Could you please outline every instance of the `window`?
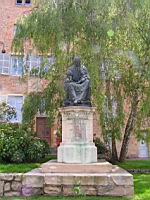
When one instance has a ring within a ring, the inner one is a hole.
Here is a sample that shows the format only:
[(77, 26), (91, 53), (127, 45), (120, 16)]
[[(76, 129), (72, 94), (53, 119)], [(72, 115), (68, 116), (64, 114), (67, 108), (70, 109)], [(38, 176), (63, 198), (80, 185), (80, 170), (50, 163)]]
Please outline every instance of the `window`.
[(38, 56), (29, 56), (27, 60), (27, 65), (30, 70), (32, 70), (32, 68), (37, 69), (41, 68), (40, 67), (40, 57)]
[(16, 75), (21, 76), (23, 72), (23, 57), (19, 56), (11, 56), (11, 67), (10, 74), (12, 75)]
[(30, 70), (30, 75), (33, 76), (38, 76), (44, 73), (47, 73), (50, 67), (50, 66), (54, 64), (54, 58), (52, 57), (44, 58), (46, 57), (38, 56), (32, 56), (30, 55), (27, 59), (26, 63), (26, 67)]
[(22, 110), (23, 100), (23, 96), (8, 96), (7, 100), (7, 104), (8, 104), (13, 107), (15, 108), (16, 112), (16, 118), (12, 118), (10, 121), (10, 122), (15, 123), (21, 123), (22, 121)]
[(108, 99), (109, 98), (105, 97), (104, 104), (104, 109), (103, 107), (104, 111), (103, 109), (106, 119), (110, 119), (111, 117), (116, 118), (117, 116), (117, 103), (115, 99), (116, 98), (111, 97), (110, 101), (111, 107), (110, 109)]
[(28, 57), (25, 63), (24, 62), (24, 57), (22, 56), (11, 55), (3, 54), (1, 52), (0, 57), (0, 74), (3, 74), (15, 76), (20, 76), (24, 73), (23, 72), (25, 69), (30, 71), (30, 75), (34, 76), (38, 76), (41, 74), (47, 73), (48, 72), (50, 68), (54, 63), (55, 62), (53, 57), (47, 57), (47, 58), (40, 56), (28, 56)]
[(0, 74), (13, 75), (21, 76), (23, 71), (23, 57), (19, 56), (10, 56), (6, 54), (0, 54)]
[(10, 56), (6, 54), (1, 53), (0, 56), (0, 74), (9, 74), (10, 64)]
[(29, 68), (30, 74), (30, 75), (34, 76), (38, 76), (40, 71), (40, 67), (41, 61), (39, 56), (29, 56), (26, 63), (28, 70)]
[(16, 3), (18, 4), (22, 4), (22, 0), (17, 0)]
[(55, 63), (54, 57), (46, 57), (48, 58), (44, 57), (41, 56), (40, 60), (41, 68), (40, 70), (45, 73), (47, 73), (51, 67), (51, 69), (55, 69), (51, 66)]
[(31, 0), (25, 0), (25, 4), (30, 4), (31, 2)]
[(19, 5), (30, 5), (31, 4), (31, 0), (16, 0), (16, 4)]

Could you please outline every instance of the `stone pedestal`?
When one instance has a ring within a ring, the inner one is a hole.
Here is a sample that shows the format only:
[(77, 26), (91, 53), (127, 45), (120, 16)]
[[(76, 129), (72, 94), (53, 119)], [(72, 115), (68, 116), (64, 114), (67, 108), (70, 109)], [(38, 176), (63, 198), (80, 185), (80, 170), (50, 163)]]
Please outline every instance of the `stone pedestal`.
[(97, 161), (97, 150), (93, 142), (93, 116), (94, 108), (88, 107), (67, 107), (60, 109), (62, 116), (62, 142), (59, 148), (58, 147), (57, 161), (53, 160), (43, 164), (41, 166), (38, 170), (34, 170), (24, 175), (23, 179), (22, 188), (22, 194), (25, 196), (40, 194), (53, 196), (57, 196), (61, 195), (66, 196), (82, 195), (101, 196), (111, 196), (130, 197), (134, 195), (133, 176), (124, 170), (107, 162), (103, 160)]
[(57, 161), (61, 163), (96, 163), (97, 161), (97, 148), (96, 148), (94, 143), (93, 142), (93, 114), (95, 110), (95, 109), (91, 107), (73, 106), (72, 107), (68, 106), (70, 107), (65, 107), (60, 109), (60, 110), (62, 117), (62, 142), (58, 148)]
[(106, 196), (131, 197), (134, 195), (133, 176), (124, 170), (120, 168), (105, 161), (100, 161), (96, 163), (82, 164), (77, 164), (59, 163), (55, 161), (50, 161), (41, 165), (40, 173), (44, 175), (44, 194), (49, 195), (54, 195), (56, 196), (60, 195), (67, 196), (72, 196), (76, 195), (75, 190), (78, 187), (80, 194), (84, 195), (99, 196)]

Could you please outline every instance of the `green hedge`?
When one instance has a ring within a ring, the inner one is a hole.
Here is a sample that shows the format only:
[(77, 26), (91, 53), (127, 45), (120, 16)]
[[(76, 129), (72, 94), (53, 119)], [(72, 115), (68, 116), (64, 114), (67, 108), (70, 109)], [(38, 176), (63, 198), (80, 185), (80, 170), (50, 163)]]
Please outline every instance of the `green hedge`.
[(46, 141), (44, 141), (34, 136), (34, 133), (26, 128), (26, 129), (21, 127), (17, 127), (13, 125), (7, 124), (0, 124), (0, 162), (15, 163), (31, 162), (35, 162), (39, 161), (44, 158), (49, 152), (49, 147)]

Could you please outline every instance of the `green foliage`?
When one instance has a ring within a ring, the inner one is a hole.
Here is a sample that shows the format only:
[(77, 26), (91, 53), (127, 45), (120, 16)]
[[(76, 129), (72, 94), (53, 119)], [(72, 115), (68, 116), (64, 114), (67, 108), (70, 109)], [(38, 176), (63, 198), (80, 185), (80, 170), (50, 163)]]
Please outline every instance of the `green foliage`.
[[(52, 0), (44, 1), (38, 0), (36, 3), (37, 7), (32, 13), (18, 21), (17, 31), (14, 40), (13, 47), (14, 51), (24, 52), (24, 41), (28, 40), (32, 42), (34, 48), (39, 51), (42, 55), (49, 54), (53, 55), (56, 61), (54, 68), (47, 73), (45, 77), (49, 82), (48, 88), (43, 93), (43, 98), (46, 94), (46, 111), (49, 116), (51, 123), (56, 115), (57, 108), (61, 105), (63, 95), (61, 81), (67, 68), (71, 63), (71, 57), (75, 55), (80, 55), (84, 64), (88, 67), (91, 79), (92, 93), (92, 102), (97, 108), (100, 118), (100, 122), (105, 143), (108, 144), (110, 138), (120, 139), (124, 136), (126, 127), (130, 126), (129, 133), (136, 129), (135, 128), (139, 129), (143, 118), (148, 116), (150, 97), (150, 81), (149, 77), (150, 73), (150, 31), (149, 27), (150, 15), (150, 0), (145, 0), (141, 1), (137, 0), (133, 1), (115, 0), (93, 0), (95, 1), (88, 0), (84, 1), (78, 0), (63, 0), (58, 3)], [(116, 115), (113, 114), (113, 98), (117, 104)], [(104, 107), (106, 97), (108, 100), (107, 112), (109, 113), (106, 117), (106, 111)], [(131, 116), (133, 120), (127, 120)], [(134, 104), (136, 99), (137, 105)], [(37, 111), (37, 106), (35, 110)]]
[(8, 106), (5, 102), (1, 102), (3, 103), (0, 103), (0, 121), (7, 122), (13, 118), (17, 117), (16, 116), (16, 112), (15, 108), (9, 105)]
[(97, 148), (97, 153), (100, 154), (104, 155), (106, 153), (107, 149), (105, 146), (105, 144), (99, 139), (101, 138), (96, 138), (95, 137), (94, 142)]
[(57, 78), (52, 78), (53, 80), (49, 82), (46, 88), (43, 92), (39, 93), (32, 93), (28, 95), (25, 99), (23, 107), (23, 124), (32, 127), (33, 123), (34, 125), (34, 120), (35, 116), (38, 112), (42, 114), (45, 113), (48, 117), (49, 126), (53, 126), (52, 125), (57, 114), (57, 111), (60, 106), (61, 106), (63, 97), (63, 92), (62, 85), (61, 83), (57, 81), (59, 77), (58, 78), (58, 74), (57, 73)]
[(33, 138), (28, 146), (27, 153), (27, 160), (30, 162), (34, 162), (32, 161), (37, 162), (41, 160), (41, 159), (45, 157), (45, 154), (46, 156), (49, 152), (48, 153), (49, 146), (47, 142), (45, 141), (43, 141), (38, 138), (34, 138), (34, 140)]
[(39, 139), (35, 139), (32, 132), (30, 130), (26, 130), (20, 127), (16, 128), (16, 127), (9, 124), (1, 124), (0, 127), (0, 160), (4, 162), (12, 162), (16, 163), (29, 162), (33, 162), (38, 161), (46, 156), (49, 150), (48, 144), (45, 142)]
[(78, 182), (73, 186), (73, 190), (74, 196), (85, 196), (83, 192), (82, 193), (81, 184), (82, 183)]
[(22, 123), (25, 124), (29, 125), (31, 126), (33, 122), (34, 118), (34, 117), (38, 111), (38, 110), (40, 103), (40, 94), (34, 93), (32, 93), (26, 97), (23, 105), (23, 119)]

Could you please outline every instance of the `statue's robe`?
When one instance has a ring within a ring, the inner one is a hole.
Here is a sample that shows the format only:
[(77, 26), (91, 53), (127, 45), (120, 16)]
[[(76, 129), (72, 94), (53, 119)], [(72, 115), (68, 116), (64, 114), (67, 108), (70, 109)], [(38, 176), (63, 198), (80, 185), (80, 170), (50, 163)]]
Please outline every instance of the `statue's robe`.
[(72, 105), (86, 105), (90, 106), (90, 81), (89, 76), (87, 70), (85, 66), (81, 66), (78, 68), (74, 66), (72, 67), (70, 67), (67, 73), (67, 74), (64, 85), (65, 85), (66, 96), (65, 103), (64, 101), (65, 106)]

